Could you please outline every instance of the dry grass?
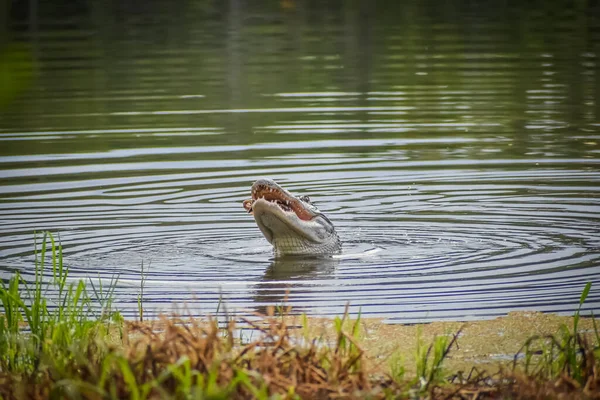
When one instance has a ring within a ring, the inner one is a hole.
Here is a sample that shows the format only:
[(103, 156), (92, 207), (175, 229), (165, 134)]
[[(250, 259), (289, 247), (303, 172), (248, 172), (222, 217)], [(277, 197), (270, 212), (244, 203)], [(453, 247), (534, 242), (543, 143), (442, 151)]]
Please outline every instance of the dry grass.
[[(433, 398), (458, 399), (510, 398), (519, 399), (600, 399), (600, 364), (597, 357), (598, 349), (591, 345), (586, 337), (579, 334), (575, 338), (578, 354), (577, 373), (581, 379), (573, 378), (575, 371), (565, 363), (557, 377), (551, 379), (542, 365), (527, 374), (520, 362), (514, 368), (494, 375), (472, 369), (469, 375), (458, 373), (447, 378), (424, 382), (420, 379), (374, 374), (365, 365), (365, 353), (356, 339), (356, 324), (340, 318), (334, 344), (326, 346), (318, 339), (300, 342), (283, 317), (268, 315), (258, 318), (230, 321), (222, 328), (214, 318), (202, 321), (177, 317), (164, 317), (152, 323), (126, 322), (121, 342), (115, 345), (114, 338), (94, 337), (83, 352), (71, 358), (67, 364), (59, 368), (51, 357), (44, 357), (40, 368), (32, 374), (0, 372), (0, 396), (4, 399), (46, 399), (50, 398), (73, 399), (209, 399), (265, 399), (270, 398), (293, 399)], [(238, 324), (251, 329), (257, 337), (253, 340), (240, 340)], [(562, 343), (557, 337), (546, 337), (540, 340)], [(444, 349), (444, 357), (453, 345), (454, 336)], [(433, 355), (433, 343), (424, 354)], [(543, 356), (534, 351), (533, 358)]]
[(107, 345), (101, 338), (96, 338), (88, 347), (85, 355), (73, 358), (59, 375), (50, 362), (33, 375), (0, 373), (0, 393), (4, 399), (44, 399), (53, 397), (98, 399), (105, 398), (269, 398), (273, 396), (284, 398), (361, 398), (370, 393), (377, 397), (384, 397), (380, 384), (371, 380), (366, 370), (361, 367), (363, 352), (350, 333), (340, 330), (336, 346), (332, 348), (320, 345), (317, 340), (300, 345), (290, 333), (284, 317), (264, 316), (257, 320), (243, 319), (244, 325), (259, 333), (258, 338), (245, 344), (236, 339), (236, 324), (232, 321), (224, 328), (220, 328), (215, 320), (201, 321), (176, 317), (163, 318), (155, 324), (127, 322), (122, 346)]

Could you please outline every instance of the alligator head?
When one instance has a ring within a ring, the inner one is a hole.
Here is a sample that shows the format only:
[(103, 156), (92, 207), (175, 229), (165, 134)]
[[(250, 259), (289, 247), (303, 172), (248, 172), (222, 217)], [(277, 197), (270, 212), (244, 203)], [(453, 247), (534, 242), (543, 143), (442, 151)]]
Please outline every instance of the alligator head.
[(253, 215), (258, 226), (267, 240), (273, 245), (276, 256), (291, 255), (325, 255), (339, 252), (341, 248), (341, 243), (331, 221), (312, 204), (308, 196), (294, 196), (270, 179), (259, 179), (252, 186), (252, 198), (244, 201), (243, 205), (246, 210)]

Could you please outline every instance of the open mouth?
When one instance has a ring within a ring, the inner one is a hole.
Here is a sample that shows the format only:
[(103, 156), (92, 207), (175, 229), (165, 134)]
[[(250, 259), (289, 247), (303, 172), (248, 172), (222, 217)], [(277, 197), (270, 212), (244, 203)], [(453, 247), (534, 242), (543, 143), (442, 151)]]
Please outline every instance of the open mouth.
[(254, 204), (258, 199), (263, 199), (271, 203), (276, 205), (281, 209), (286, 212), (292, 212), (293, 210), (291, 206), (290, 207), (289, 202), (275, 199), (276, 200), (267, 199), (263, 197), (261, 198), (260, 197), (257, 199), (250, 199), (244, 200), (243, 205), (247, 212), (251, 214), (253, 213), (253, 206)]
[(312, 213), (305, 208), (300, 200), (275, 187), (260, 184), (252, 186), (252, 198), (243, 201), (243, 206), (246, 211), (252, 215), (254, 204), (257, 200), (262, 199), (278, 206), (283, 212), (294, 212), (298, 218), (309, 222), (313, 217)]

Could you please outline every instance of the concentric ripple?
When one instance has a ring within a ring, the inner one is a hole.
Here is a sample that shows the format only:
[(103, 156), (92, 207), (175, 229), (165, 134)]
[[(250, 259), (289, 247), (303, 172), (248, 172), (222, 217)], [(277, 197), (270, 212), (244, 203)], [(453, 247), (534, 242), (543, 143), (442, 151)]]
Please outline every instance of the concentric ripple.
[[(289, 301), (294, 311), (325, 315), (339, 314), (349, 302), (352, 311), (400, 322), (484, 318), (516, 310), (571, 312), (586, 281), (600, 284), (598, 231), (600, 212), (596, 194), (600, 178), (595, 172), (574, 169), (577, 165), (566, 160), (559, 165), (530, 167), (515, 171), (505, 168), (502, 159), (474, 169), (470, 162), (455, 162), (443, 170), (433, 169), (427, 161), (407, 166), (403, 160), (393, 161), (392, 150), (361, 159), (352, 154), (339, 154), (334, 161), (323, 164), (321, 157), (271, 157), (269, 175), (294, 192), (308, 194), (336, 225), (343, 242), (343, 253), (329, 260), (273, 260), (271, 248), (241, 205), (253, 180), (266, 172), (264, 167), (226, 170), (213, 177), (203, 171), (147, 177), (111, 178), (87, 174), (73, 186), (66, 182), (30, 184), (25, 192), (4, 186), (1, 256), (3, 268), (32, 274), (32, 231), (46, 229), (59, 233), (72, 278), (101, 279), (106, 282), (118, 275), (117, 305), (133, 314), (136, 309), (142, 271), (146, 274), (144, 301), (148, 312), (167, 312), (184, 305), (190, 313), (214, 312), (222, 298), (231, 310), (261, 310), (267, 305)], [(594, 289), (586, 306), (593, 309), (600, 304), (599, 291)], [(320, 167), (319, 181), (309, 170)]]

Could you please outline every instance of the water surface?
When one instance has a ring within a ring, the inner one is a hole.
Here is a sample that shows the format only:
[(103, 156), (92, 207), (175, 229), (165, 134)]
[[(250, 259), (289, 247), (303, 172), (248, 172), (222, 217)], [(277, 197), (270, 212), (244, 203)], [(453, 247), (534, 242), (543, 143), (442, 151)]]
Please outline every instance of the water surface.
[[(0, 112), (0, 277), (6, 280), (15, 269), (32, 278), (34, 230), (58, 232), (72, 277), (108, 280), (118, 273), (117, 304), (128, 316), (136, 315), (142, 263), (147, 274), (143, 298), (148, 312), (170, 311), (185, 304), (190, 313), (214, 312), (223, 298), (230, 310), (263, 310), (267, 304), (291, 303), (294, 311), (320, 315), (340, 314), (348, 302), (351, 311), (399, 322), (489, 318), (519, 309), (572, 313), (586, 282), (594, 283), (584, 310), (600, 310), (600, 115), (599, 100), (600, 11), (596, 5), (568, 8), (558, 3), (541, 7), (488, 4), (468, 6), (427, 2), (355, 4), (351, 3), (304, 4), (287, 2), (249, 6), (233, 1), (206, 5), (150, 3), (146, 9), (62, 7), (62, 11), (14, 9), (9, 38), (26, 56), (16, 70), (32, 69), (35, 73), (18, 75), (23, 87)], [(240, 203), (250, 195), (250, 184), (259, 177), (271, 177), (296, 194), (308, 194), (335, 224), (343, 242), (343, 255), (327, 260), (274, 260), (271, 248)]]

